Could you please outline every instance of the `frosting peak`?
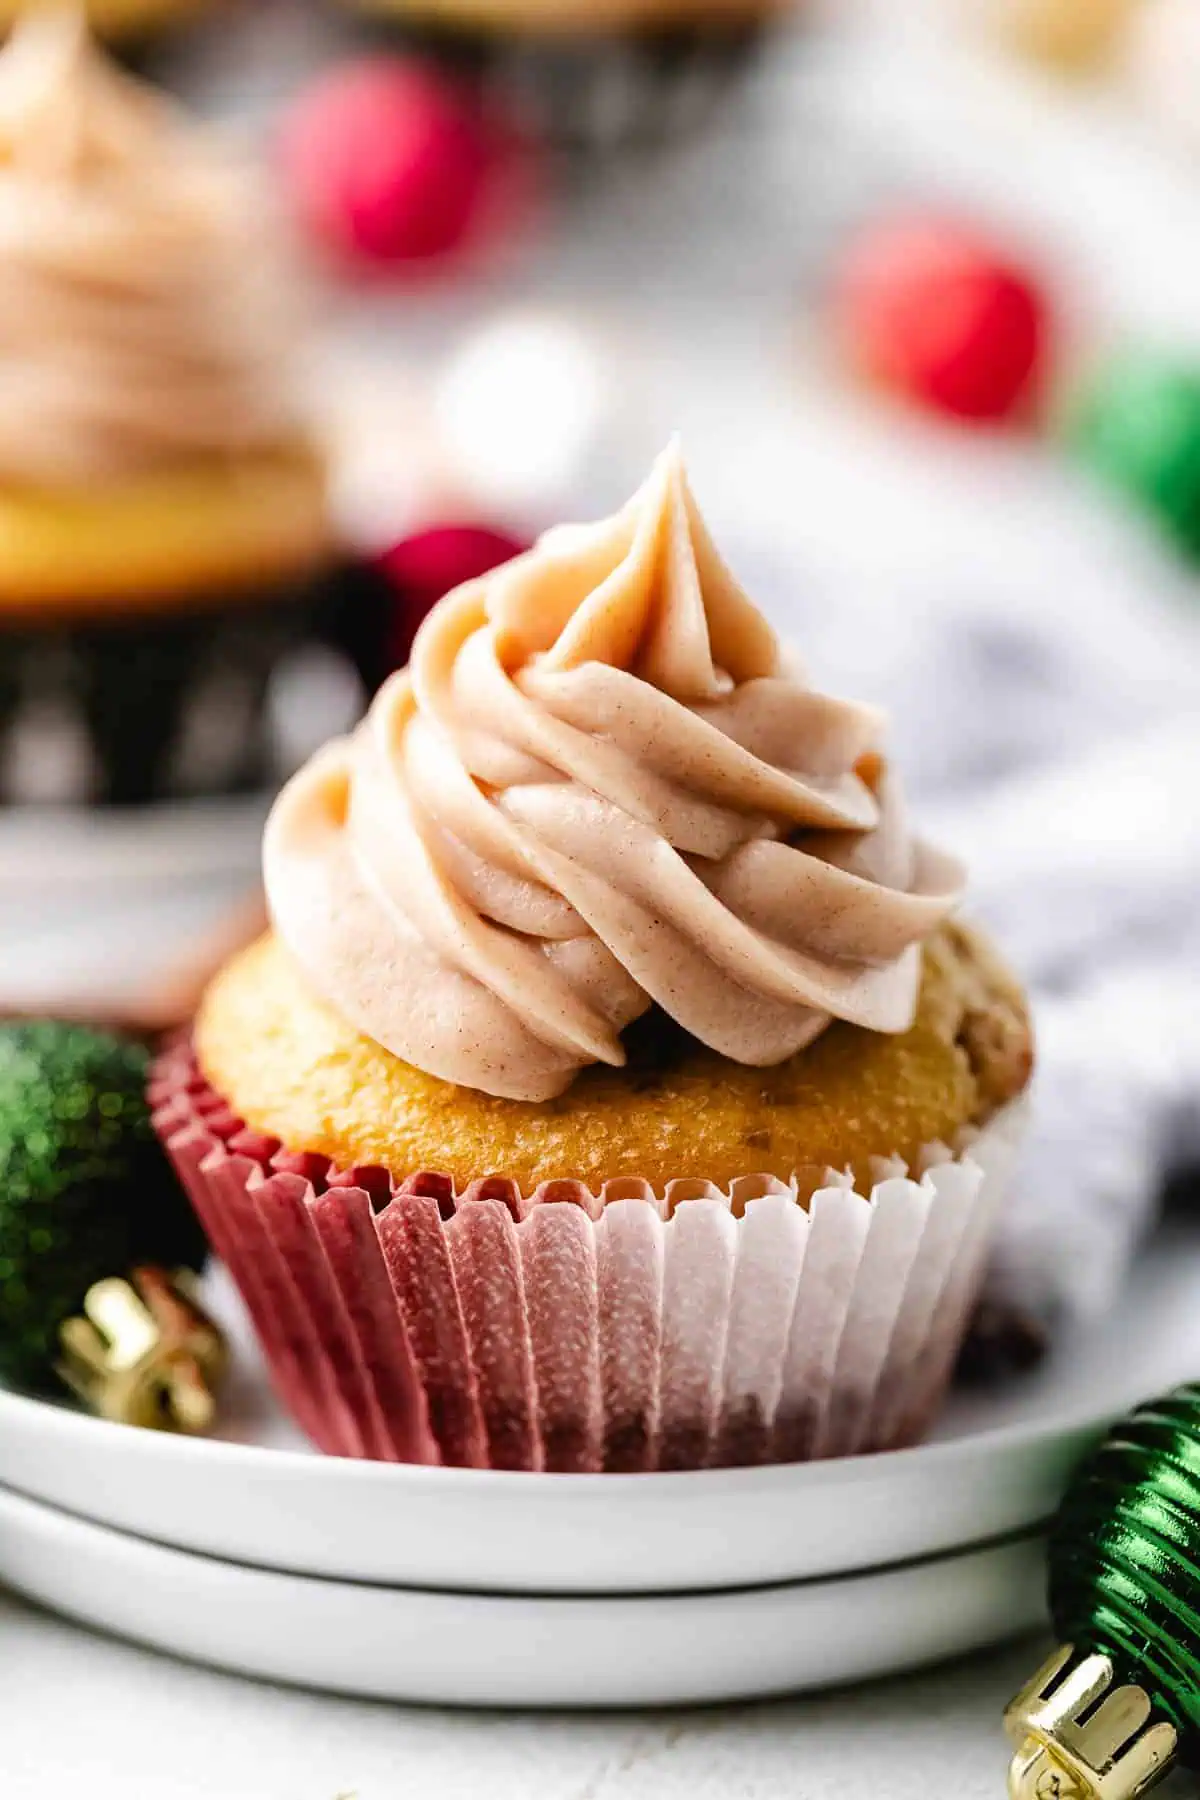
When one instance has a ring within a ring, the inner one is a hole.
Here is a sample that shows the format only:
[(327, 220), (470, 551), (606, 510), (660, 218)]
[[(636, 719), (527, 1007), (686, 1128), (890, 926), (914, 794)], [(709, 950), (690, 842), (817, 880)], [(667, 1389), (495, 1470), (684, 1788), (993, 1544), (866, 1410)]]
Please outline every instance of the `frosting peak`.
[(390, 680), (354, 737), (331, 745), (283, 791), (267, 829), (264, 873), (275, 926), (316, 985), (350, 1022), (405, 1060), (443, 1079), (519, 1100), (552, 1098), (589, 1062), (623, 1063), (620, 1032), (655, 1002), (700, 1041), (744, 1064), (776, 1064), (802, 1048), (835, 1016), (878, 1031), (904, 1031), (914, 1018), (921, 941), (958, 901), (959, 867), (910, 838), (898, 786), (880, 754), (881, 718), (871, 709), (819, 695), (784, 658), (773, 633), (720, 558), (700, 518), (674, 446), (631, 502), (609, 522), (550, 531), (532, 551), (444, 599), (419, 631), (410, 668)]
[(593, 662), (627, 670), (674, 699), (691, 704), (724, 697), (735, 684), (777, 672), (780, 652), (773, 632), (725, 568), (700, 517), (687, 483), (678, 444), (671, 445), (631, 503), (604, 526), (564, 526), (543, 535), (532, 565), (528, 557), (497, 574), (488, 610), (499, 655), (504, 662), (540, 657), (543, 673), (563, 673)]
[(290, 358), (296, 325), (285, 271), (264, 228), (265, 201), (251, 172), (230, 160), (163, 97), (117, 70), (91, 42), (79, 13), (37, 11), (17, 25), (0, 60), (0, 478), (51, 488), (123, 477), (184, 460), (275, 448), (299, 430)]

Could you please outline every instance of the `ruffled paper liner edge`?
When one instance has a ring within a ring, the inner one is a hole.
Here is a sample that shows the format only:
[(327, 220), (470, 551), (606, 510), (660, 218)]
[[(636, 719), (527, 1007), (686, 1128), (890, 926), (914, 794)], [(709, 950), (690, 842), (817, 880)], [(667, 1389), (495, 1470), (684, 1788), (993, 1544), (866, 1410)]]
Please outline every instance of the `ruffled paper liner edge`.
[(572, 34), (539, 32), (534, 23), (506, 31), (434, 15), (432, 8), (421, 17), (393, 0), (357, 0), (352, 8), (369, 39), (397, 43), (446, 67), (457, 79), (471, 81), (502, 116), (515, 118), (535, 141), (593, 160), (640, 145), (648, 147), (685, 136), (716, 109), (768, 47), (784, 9), (770, 0), (726, 19), (604, 24)]
[(833, 1172), (806, 1202), (775, 1177), (746, 1177), (725, 1190), (699, 1180), (672, 1181), (659, 1196), (644, 1182), (623, 1178), (595, 1194), (578, 1181), (551, 1181), (526, 1197), (513, 1181), (491, 1175), (458, 1192), (447, 1176), (423, 1170), (400, 1180), (378, 1166), (343, 1170), (247, 1128), (203, 1077), (186, 1042), (155, 1064), (150, 1091), (155, 1126), (215, 1248), (235, 1279), (254, 1322), (280, 1402), (322, 1451), (349, 1457), (502, 1469), (624, 1473), (804, 1460), (896, 1448), (923, 1437), (942, 1400), (971, 1314), (998, 1207), (1025, 1121), (1026, 1101), (1017, 1099), (956, 1148), (930, 1144), (912, 1173), (897, 1158), (880, 1164), (869, 1196)]

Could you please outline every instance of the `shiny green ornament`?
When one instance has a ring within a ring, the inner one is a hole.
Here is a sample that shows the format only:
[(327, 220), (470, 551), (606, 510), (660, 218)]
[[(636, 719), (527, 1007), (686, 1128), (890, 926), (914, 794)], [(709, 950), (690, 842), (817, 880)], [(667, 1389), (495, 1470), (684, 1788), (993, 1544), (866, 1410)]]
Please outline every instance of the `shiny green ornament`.
[(1147, 513), (1186, 557), (1200, 560), (1200, 363), (1160, 352), (1132, 348), (1114, 357), (1098, 374), (1072, 422), (1069, 438), (1079, 460)]
[(81, 1309), (90, 1288), (105, 1277), (121, 1277), (142, 1263), (200, 1268), (205, 1252), (203, 1235), (152, 1132), (145, 1094), (147, 1051), (132, 1040), (74, 1025), (47, 1021), (0, 1025), (0, 1377), (43, 1388), (52, 1385), (64, 1323)]
[(1115, 1428), (1076, 1474), (1064, 1499), (1049, 1544), (1049, 1598), (1053, 1621), (1062, 1646), (1013, 1702), (1005, 1720), (1016, 1749), (1009, 1781), (1014, 1800), (1137, 1800), (1179, 1759), (1195, 1762), (1200, 1751), (1200, 1385), (1191, 1385), (1141, 1408)]

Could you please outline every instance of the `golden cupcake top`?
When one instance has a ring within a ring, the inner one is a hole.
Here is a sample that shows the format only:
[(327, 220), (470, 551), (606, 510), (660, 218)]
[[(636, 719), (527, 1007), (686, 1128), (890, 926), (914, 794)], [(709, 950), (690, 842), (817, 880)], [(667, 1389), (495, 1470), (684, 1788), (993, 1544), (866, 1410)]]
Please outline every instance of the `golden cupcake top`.
[(267, 203), (252, 173), (159, 95), (121, 72), (92, 44), (78, 12), (35, 12), (20, 24), (0, 56), (0, 385), (0, 480), (35, 488), (72, 488), (128, 479), (167, 466), (252, 454), (295, 440), (301, 429), (294, 382), (295, 308), (282, 243), (273, 239)]
[(276, 929), (318, 990), (353, 1027), (425, 1073), (496, 1096), (539, 1101), (561, 1093), (587, 1064), (623, 1065), (622, 1031), (655, 1004), (701, 1043), (743, 1065), (772, 1066), (796, 1054), (837, 1017), (875, 1032), (902, 1033), (913, 1023), (920, 978), (920, 944), (958, 901), (961, 869), (910, 834), (898, 782), (880, 753), (882, 722), (875, 710), (824, 696), (807, 682), (721, 559), (701, 519), (674, 446), (630, 503), (610, 521), (549, 532), (532, 551), (442, 600), (419, 632), (410, 666), (385, 685), (356, 735), (327, 747), (283, 791), (267, 827), (264, 855), (267, 894)]
[(268, 1137), (327, 1156), (339, 1169), (376, 1165), (398, 1174), (433, 1169), (452, 1177), (460, 1193), (483, 1172), (504, 1172), (529, 1196), (542, 1183), (570, 1176), (598, 1195), (608, 1181), (643, 1181), (661, 1196), (675, 1179), (711, 1181), (723, 1189), (748, 1174), (795, 1182), (804, 1201), (830, 1170), (850, 1170), (862, 1194), (879, 1178), (879, 1158), (895, 1156), (915, 1169), (932, 1143), (958, 1147), (1020, 1093), (1028, 1082), (1032, 1057), (1032, 1027), (1019, 985), (979, 936), (952, 919), (931, 934), (922, 949), (923, 979), (913, 1025), (907, 1033), (885, 1036), (834, 1025), (790, 1061), (764, 1072), (714, 1054), (651, 1017), (627, 1034), (630, 1062), (623, 1070), (592, 1064), (550, 1105), (525, 1105), (446, 1084), (399, 1060), (356, 1032), (298, 976), (293, 958), (272, 934), (227, 963), (203, 996), (194, 1041), (203, 1073), (237, 1116)]

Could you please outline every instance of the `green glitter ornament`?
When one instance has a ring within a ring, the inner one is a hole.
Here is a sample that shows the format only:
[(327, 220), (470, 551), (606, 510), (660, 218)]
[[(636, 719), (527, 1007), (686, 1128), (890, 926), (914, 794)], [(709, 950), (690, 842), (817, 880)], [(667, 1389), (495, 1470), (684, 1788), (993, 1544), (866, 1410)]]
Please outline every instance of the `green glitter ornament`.
[(1137, 1800), (1179, 1759), (1194, 1763), (1200, 1751), (1200, 1385), (1191, 1385), (1140, 1409), (1112, 1430), (1070, 1483), (1048, 1545), (1050, 1609), (1061, 1647), (1010, 1706), (1005, 1721), (1016, 1749), (1009, 1780), (1013, 1800)]
[(1130, 349), (1113, 358), (1098, 374), (1072, 424), (1069, 438), (1080, 461), (1145, 510), (1188, 559), (1200, 559), (1200, 364), (1152, 350)]
[(202, 1232), (152, 1132), (145, 1092), (148, 1052), (136, 1042), (81, 1026), (46, 1021), (0, 1025), (0, 1377), (40, 1389), (52, 1385), (65, 1321), (82, 1309), (90, 1288), (105, 1278), (122, 1277), (141, 1264), (200, 1269), (206, 1252)]

